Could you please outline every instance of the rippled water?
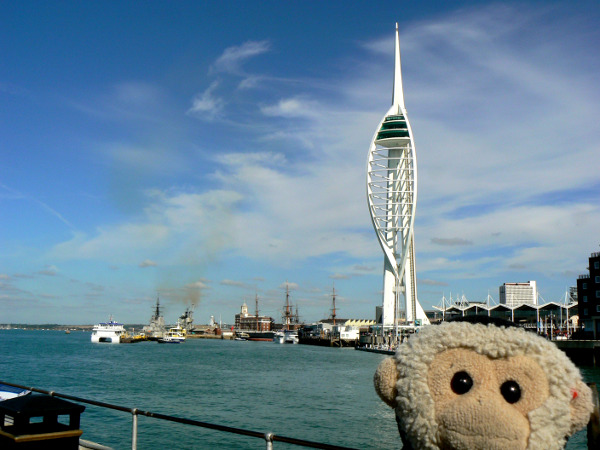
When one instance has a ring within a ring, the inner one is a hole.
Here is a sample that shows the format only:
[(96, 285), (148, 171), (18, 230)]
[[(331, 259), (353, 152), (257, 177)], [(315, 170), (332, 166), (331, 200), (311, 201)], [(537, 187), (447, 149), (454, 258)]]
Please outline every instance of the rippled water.
[[(392, 411), (379, 400), (373, 389), (372, 380), (375, 369), (384, 356), (347, 349), (336, 349), (298, 345), (279, 345), (274, 343), (191, 339), (180, 345), (161, 345), (154, 342), (116, 345), (90, 343), (90, 333), (77, 332), (0, 330), (0, 380), (138, 409), (261, 432), (271, 432), (284, 436), (362, 449), (400, 449), (401, 445)], [(139, 416), (138, 449), (265, 449), (264, 440), (171, 423)], [(121, 449), (131, 448), (131, 415), (87, 405), (82, 417), (83, 438)], [(586, 449), (585, 432), (571, 438), (567, 449)], [(600, 370), (583, 368), (585, 380), (600, 382)], [(290, 449), (298, 447), (275, 442), (274, 449)]]
[[(255, 342), (191, 339), (180, 345), (163, 345), (152, 342), (115, 345), (90, 343), (90, 333), (77, 332), (0, 330), (0, 380), (26, 385), (104, 402), (202, 421), (319, 442), (364, 449), (401, 448), (392, 411), (379, 400), (373, 389), (372, 376), (383, 356), (346, 349), (336, 349), (298, 345), (280, 345), (268, 342)], [(139, 416), (138, 449), (201, 449), (210, 448), (265, 449), (264, 440), (165, 422)], [(88, 405), (82, 416), (83, 438), (121, 449), (131, 448), (131, 417), (128, 413), (106, 410)], [(276, 442), (275, 449), (300, 448)]]

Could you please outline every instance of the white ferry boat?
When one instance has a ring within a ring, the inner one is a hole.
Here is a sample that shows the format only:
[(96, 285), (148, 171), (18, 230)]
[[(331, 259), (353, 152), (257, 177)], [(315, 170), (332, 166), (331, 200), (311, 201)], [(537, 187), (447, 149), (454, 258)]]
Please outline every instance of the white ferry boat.
[(285, 332), (285, 336), (284, 343), (289, 344), (297, 344), (299, 343), (299, 339), (298, 332), (295, 330), (288, 330)]
[(121, 343), (121, 337), (126, 334), (123, 324), (115, 322), (112, 318), (108, 321), (110, 322), (100, 323), (94, 326), (92, 331), (91, 338), (91, 342), (96, 343)]
[(276, 332), (276, 333), (273, 339), (274, 343), (285, 344), (299, 344), (299, 339), (298, 332), (295, 330), (283, 330)]

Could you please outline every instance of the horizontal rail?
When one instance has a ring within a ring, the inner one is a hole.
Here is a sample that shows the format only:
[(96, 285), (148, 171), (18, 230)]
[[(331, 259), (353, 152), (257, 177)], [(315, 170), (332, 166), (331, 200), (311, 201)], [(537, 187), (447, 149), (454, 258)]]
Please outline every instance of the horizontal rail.
[(105, 408), (130, 413), (134, 415), (141, 415), (167, 421), (206, 428), (219, 431), (259, 438), (265, 440), (272, 442), (274, 441), (311, 448), (331, 450), (357, 450), (350, 447), (339, 446), (299, 439), (274, 434), (270, 432), (260, 432), (221, 425), (173, 416), (141, 410), (136, 408), (131, 408), (74, 396), (22, 385), (1, 381), (0, 384), (11, 386), (56, 397)]

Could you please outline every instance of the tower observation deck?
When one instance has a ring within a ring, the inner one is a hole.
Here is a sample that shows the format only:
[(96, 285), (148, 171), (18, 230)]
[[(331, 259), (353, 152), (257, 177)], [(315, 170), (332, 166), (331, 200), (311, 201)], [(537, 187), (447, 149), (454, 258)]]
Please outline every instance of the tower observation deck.
[(396, 23), (395, 48), (395, 67), (392, 105), (379, 124), (374, 134), (369, 150), (367, 166), (367, 201), (373, 225), (384, 254), (382, 321), (384, 328), (425, 325), (429, 322), (417, 298), (417, 292), (414, 241), (414, 223), (417, 195), (417, 161), (412, 131), (405, 108), (402, 84), (398, 27)]

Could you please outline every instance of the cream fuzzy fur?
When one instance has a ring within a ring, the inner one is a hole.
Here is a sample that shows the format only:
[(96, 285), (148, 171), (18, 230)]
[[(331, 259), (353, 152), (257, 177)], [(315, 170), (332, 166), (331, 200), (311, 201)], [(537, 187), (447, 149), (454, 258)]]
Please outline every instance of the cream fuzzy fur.
[[(538, 449), (551, 450), (564, 448), (566, 438), (586, 424), (592, 411), (591, 391), (582, 381), (580, 372), (568, 358), (552, 342), (519, 328), (457, 322), (447, 322), (440, 325), (425, 327), (402, 344), (393, 358), (397, 372), (393, 374), (389, 363), (382, 364), (382, 371), (375, 376), (375, 387), (382, 399), (395, 408), (402, 430), (415, 449), (440, 449), (440, 439), (434, 401), (431, 395), (428, 380), (429, 368), (436, 355), (447, 349), (467, 349), (495, 360), (524, 355), (534, 360), (546, 374), (550, 395), (542, 405), (528, 414), (530, 432), (527, 449), (532, 450)], [(395, 391), (384, 381), (396, 376)], [(573, 399), (573, 389), (578, 391), (578, 399)], [(495, 424), (491, 419), (489, 426), (494, 428)], [(394, 403), (393, 394), (397, 394)]]

